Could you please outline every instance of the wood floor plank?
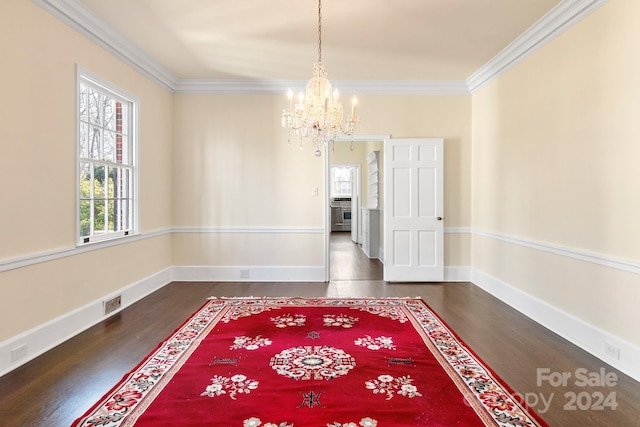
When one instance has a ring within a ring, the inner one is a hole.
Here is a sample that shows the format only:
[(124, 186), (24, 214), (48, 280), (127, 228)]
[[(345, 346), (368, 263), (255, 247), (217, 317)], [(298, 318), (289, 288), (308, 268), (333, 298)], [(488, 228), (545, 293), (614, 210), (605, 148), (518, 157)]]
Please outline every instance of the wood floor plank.
[[(348, 280), (333, 280), (329, 283), (242, 283), (174, 282), (19, 368), (0, 378), (0, 426), (67, 426), (83, 413), (179, 326), (211, 296), (394, 297), (419, 296), (508, 384), (532, 403), (534, 395), (552, 401), (547, 409), (540, 401), (533, 406), (551, 426), (639, 426), (640, 384), (561, 338), (470, 283), (391, 284), (371, 279), (358, 280), (357, 271), (351, 271)], [(614, 387), (580, 387), (571, 379), (566, 386), (551, 386), (547, 380), (538, 385), (538, 369), (547, 369), (552, 372), (575, 374), (579, 368), (591, 373), (603, 371), (616, 374), (617, 381)], [(572, 394), (582, 397), (584, 403), (599, 393), (614, 393), (617, 409), (592, 410), (568, 407)], [(352, 250), (360, 250), (354, 244)]]

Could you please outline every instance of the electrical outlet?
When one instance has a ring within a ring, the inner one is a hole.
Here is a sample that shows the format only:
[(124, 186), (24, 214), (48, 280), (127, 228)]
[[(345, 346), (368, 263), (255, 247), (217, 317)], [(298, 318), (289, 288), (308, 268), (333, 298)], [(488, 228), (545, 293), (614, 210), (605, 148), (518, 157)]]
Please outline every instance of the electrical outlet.
[(26, 356), (27, 354), (27, 346), (28, 345), (24, 344), (22, 345), (12, 349), (11, 352), (11, 361), (13, 362)]
[(609, 343), (605, 342), (605, 353), (609, 356), (617, 360), (621, 359), (620, 358), (620, 349), (617, 347)]
[(104, 302), (104, 313), (105, 315), (110, 313), (120, 308), (121, 306), (121, 296), (119, 295), (109, 300), (105, 301)]
[(240, 278), (250, 278), (250, 270), (248, 269), (241, 269), (240, 272)]

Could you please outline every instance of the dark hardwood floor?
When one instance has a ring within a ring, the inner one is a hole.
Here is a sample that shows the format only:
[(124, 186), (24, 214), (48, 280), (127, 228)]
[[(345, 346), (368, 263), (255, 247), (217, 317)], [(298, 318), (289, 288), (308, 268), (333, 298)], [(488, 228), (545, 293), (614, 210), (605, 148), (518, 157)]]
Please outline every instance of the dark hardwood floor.
[(342, 281), (347, 280), (382, 280), (383, 276), (382, 263), (377, 259), (369, 259), (356, 243), (351, 240), (351, 231), (346, 232), (332, 232), (330, 235), (330, 279)]
[[(470, 283), (392, 284), (373, 279), (355, 280), (359, 275), (352, 272), (342, 280), (335, 279), (328, 283), (200, 283), (174, 282), (32, 361), (0, 378), (0, 426), (67, 426), (84, 412), (206, 301), (209, 296), (399, 297), (421, 296), (498, 375), (528, 401), (551, 426), (640, 426), (640, 384), (564, 340)], [(601, 369), (607, 374), (616, 376), (615, 386), (580, 386), (575, 374), (584, 372), (600, 375)], [(538, 369), (547, 369), (550, 374), (571, 373), (566, 385), (552, 386), (548, 380), (538, 381)], [(601, 411), (597, 409), (600, 393), (603, 397), (612, 396)], [(349, 264), (345, 257), (359, 257), (357, 253), (343, 252), (339, 263)], [(617, 405), (616, 409), (610, 408), (614, 398)]]

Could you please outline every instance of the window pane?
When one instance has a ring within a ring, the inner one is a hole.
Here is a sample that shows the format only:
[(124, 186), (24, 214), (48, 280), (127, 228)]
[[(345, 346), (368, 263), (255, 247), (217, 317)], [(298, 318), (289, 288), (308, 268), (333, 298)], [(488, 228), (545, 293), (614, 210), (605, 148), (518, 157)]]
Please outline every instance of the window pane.
[(87, 86), (83, 84), (80, 84), (79, 103), (79, 114), (80, 120), (86, 122), (88, 121), (87, 100)]
[(116, 103), (114, 99), (108, 96), (104, 96), (104, 128), (115, 131), (116, 129), (116, 122), (115, 105)]
[(89, 111), (88, 109), (89, 117), (89, 122), (95, 125), (99, 126), (102, 124), (100, 115), (101, 93), (92, 88), (89, 88), (88, 93)]
[(94, 198), (105, 198), (105, 166), (96, 166), (94, 170)]
[(85, 237), (90, 236), (91, 212), (91, 200), (80, 200), (80, 236)]
[(105, 129), (103, 136), (104, 140), (103, 151), (103, 155), (102, 159), (109, 162), (114, 162), (115, 140), (116, 137), (114, 132), (109, 131)]
[(123, 134), (127, 135), (130, 133), (129, 130), (129, 115), (130, 113), (128, 104), (121, 103), (117, 103), (121, 106), (121, 130)]
[(81, 163), (79, 173), (80, 174), (79, 179), (79, 189), (80, 199), (89, 199), (91, 196), (91, 165), (88, 163)]
[(89, 128), (88, 154), (88, 158), (95, 159), (100, 159), (101, 152), (100, 129), (95, 127)]
[(105, 212), (105, 200), (96, 200), (94, 203), (94, 234), (100, 234), (104, 233), (105, 229), (105, 222), (104, 218)]
[(131, 225), (130, 214), (130, 208), (131, 202), (127, 199), (120, 199), (120, 206), (122, 214), (119, 219), (120, 223), (120, 230), (131, 230), (130, 223)]
[(336, 185), (336, 191), (337, 195), (344, 196), (350, 196), (351, 194), (351, 183), (349, 182), (338, 182), (334, 185)]
[(131, 192), (130, 185), (130, 171), (127, 169), (120, 169), (118, 177), (115, 183), (116, 188), (116, 192), (114, 198), (126, 199), (131, 197), (130, 190)]
[(351, 178), (350, 170), (349, 168), (339, 167), (341, 168), (336, 168), (336, 180), (341, 181), (349, 181)]
[(117, 160), (117, 163), (128, 164), (130, 164), (129, 147), (129, 140), (128, 136), (124, 135), (118, 135), (116, 136), (120, 138), (119, 144), (120, 143), (121, 150), (119, 150), (120, 156), (119, 160)]
[(112, 232), (118, 230), (115, 227), (116, 222), (115, 215), (116, 202), (113, 200), (109, 200), (107, 204), (108, 208), (108, 231)]
[(128, 217), (128, 211), (129, 201), (126, 199), (116, 199), (112, 202), (114, 203), (114, 211), (113, 222), (115, 231), (120, 231), (127, 230), (129, 222)]
[(108, 197), (111, 199), (119, 198), (120, 187), (120, 183), (121, 177), (120, 179), (121, 172), (120, 168), (109, 167), (108, 178), (109, 176), (109, 188)]
[(80, 157), (84, 158), (88, 158), (88, 127), (85, 123), (81, 123), (79, 129), (79, 135), (80, 153)]

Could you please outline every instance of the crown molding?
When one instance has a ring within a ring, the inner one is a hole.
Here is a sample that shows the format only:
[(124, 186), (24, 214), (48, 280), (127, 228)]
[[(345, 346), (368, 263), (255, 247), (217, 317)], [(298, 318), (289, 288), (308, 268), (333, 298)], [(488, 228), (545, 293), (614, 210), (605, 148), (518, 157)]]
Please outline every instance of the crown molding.
[(540, 48), (548, 43), (607, 2), (609, 0), (564, 0), (505, 48), (497, 55), (468, 78), (467, 82), (470, 92), (472, 93), (510, 69)]
[[(465, 81), (413, 81), (365, 80), (361, 81), (355, 80), (332, 80), (333, 87), (338, 88), (341, 93), (346, 94), (352, 93), (365, 94), (396, 95), (406, 94), (411, 95), (468, 95), (470, 91)], [(288, 89), (303, 90), (307, 85), (307, 80), (255, 80), (233, 79), (186, 80), (179, 80), (173, 90), (177, 93), (204, 93), (227, 94), (284, 94)]]
[(32, 0), (32, 2), (47, 11), (60, 20), (86, 37), (98, 44), (109, 52), (168, 90), (173, 91), (176, 84), (175, 77), (115, 29), (104, 21), (86, 6), (77, 0)]
[[(595, 10), (604, 4), (609, 0), (564, 0), (497, 55), (473, 74), (465, 81), (373, 80), (334, 80), (333, 85), (345, 93), (388, 95), (469, 95), (511, 68), (528, 56)], [(169, 91), (177, 93), (248, 94), (282, 94), (289, 88), (304, 88), (307, 81), (297, 80), (266, 80), (220, 79), (203, 80), (191, 79), (178, 79), (78, 0), (31, 0), (36, 4), (125, 62)]]

